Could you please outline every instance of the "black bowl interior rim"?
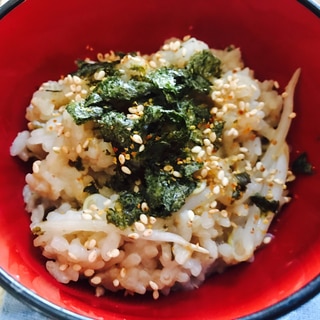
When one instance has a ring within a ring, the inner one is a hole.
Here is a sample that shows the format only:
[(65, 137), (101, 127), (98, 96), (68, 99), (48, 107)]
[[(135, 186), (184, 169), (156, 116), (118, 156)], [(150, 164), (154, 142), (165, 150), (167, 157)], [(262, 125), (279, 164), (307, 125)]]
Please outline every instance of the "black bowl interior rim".
[(4, 3), (4, 4), (0, 6), (0, 19), (2, 18), (12, 10), (19, 4), (25, 1), (26, 0), (8, 0), (8, 1)]
[[(19, 4), (25, 1), (26, 0), (9, 0), (6, 2), (1, 6), (0, 7), (0, 19), (2, 18), (12, 10)], [(317, 0), (296, 0), (301, 3), (314, 13), (316, 15), (319, 17), (320, 17), (320, 3), (317, 2)]]
[[(21, 301), (35, 310), (47, 316), (51, 316), (58, 320), (58, 319), (65, 320), (90, 320), (91, 318), (86, 317), (65, 309), (54, 304), (39, 296), (33, 291), (24, 286), (0, 267), (0, 284), (7, 292), (20, 301)], [(320, 289), (320, 274), (302, 288), (290, 296), (262, 310), (240, 318), (239, 320), (243, 320), (274, 319), (284, 315), (302, 305), (319, 293)]]
[(301, 3), (314, 13), (316, 15), (320, 18), (320, 2), (317, 2), (317, 0), (297, 0)]
[(58, 306), (39, 296), (33, 291), (29, 289), (23, 285), (17, 280), (7, 273), (4, 269), (0, 267), (0, 286), (6, 290), (10, 294), (17, 299), (30, 307), (46, 316), (50, 316), (55, 319), (68, 320), (90, 320), (90, 318), (77, 314)]

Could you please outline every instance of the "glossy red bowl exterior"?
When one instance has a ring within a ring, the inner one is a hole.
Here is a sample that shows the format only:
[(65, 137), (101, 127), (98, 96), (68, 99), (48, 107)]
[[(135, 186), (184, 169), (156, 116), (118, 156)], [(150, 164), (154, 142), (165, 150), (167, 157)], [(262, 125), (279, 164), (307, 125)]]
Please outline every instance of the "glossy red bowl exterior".
[[(319, 169), (320, 129), (320, 19), (302, 4), (293, 0), (245, 1), (203, 0), (193, 1), (151, 0), (147, 1), (73, 0), (28, 0), (18, 6), (0, 21), (0, 120), (0, 130), (2, 145), (0, 152), (0, 274), (1, 284), (18, 298), (56, 318), (71, 319), (228, 319), (244, 317), (248, 319), (274, 317), (291, 309), (302, 303), (320, 290), (320, 211), (319, 207), (320, 189)], [(32, 94), (43, 81), (57, 78), (75, 69), (74, 61), (78, 58), (93, 57), (98, 53), (111, 50), (153, 52), (170, 36), (182, 37), (190, 34), (208, 43), (211, 47), (223, 48), (231, 44), (241, 47), (246, 64), (256, 71), (256, 76), (260, 79), (276, 78), (283, 89), (296, 68), (301, 67), (302, 73), (296, 92), (295, 107), (297, 117), (293, 122), (289, 137), (292, 158), (305, 151), (316, 170), (313, 176), (300, 176), (290, 186), (294, 199), (277, 217), (272, 225), (273, 242), (256, 253), (254, 263), (244, 263), (208, 279), (203, 286), (193, 292), (177, 292), (153, 302), (151, 297), (125, 297), (121, 294), (108, 294), (104, 297), (95, 298), (93, 289), (78, 284), (68, 285), (59, 284), (47, 273), (40, 252), (32, 246), (32, 236), (29, 230), (29, 217), (25, 211), (21, 193), (26, 169), (22, 162), (9, 156), (9, 148), (17, 132), (25, 128), (24, 113)]]

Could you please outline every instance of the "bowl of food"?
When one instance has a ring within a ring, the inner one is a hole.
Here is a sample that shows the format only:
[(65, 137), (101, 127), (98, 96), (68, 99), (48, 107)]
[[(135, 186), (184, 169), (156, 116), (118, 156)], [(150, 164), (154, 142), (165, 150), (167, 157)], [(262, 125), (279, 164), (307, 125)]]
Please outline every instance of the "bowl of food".
[(295, 1), (270, 1), (261, 3), (234, 1), (226, 7), (223, 0), (190, 2), (149, 1), (140, 5), (130, 1), (50, 1), (30, 0), (22, 3), (0, 21), (2, 47), (0, 58), (2, 96), (0, 114), (2, 126), (0, 214), (1, 242), (1, 285), (19, 299), (50, 316), (63, 319), (215, 319), (276, 317), (302, 304), (320, 289), (319, 227), (320, 218), (317, 200), (319, 185), (319, 102), (320, 64), (318, 60), (320, 19), (304, 5)]

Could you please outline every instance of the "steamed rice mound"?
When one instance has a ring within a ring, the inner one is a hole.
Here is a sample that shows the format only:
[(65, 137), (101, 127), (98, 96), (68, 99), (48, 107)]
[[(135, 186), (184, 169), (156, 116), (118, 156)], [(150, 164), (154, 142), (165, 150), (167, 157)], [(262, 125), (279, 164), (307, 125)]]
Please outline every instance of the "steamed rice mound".
[[(121, 71), (123, 80), (128, 81), (143, 69), (147, 73), (162, 67), (183, 68), (193, 55), (204, 50), (210, 50), (221, 62), (221, 77), (211, 79), (209, 97), (213, 103), (210, 112), (213, 119), (224, 122), (223, 131), (219, 140), (219, 148), (214, 147), (218, 138), (210, 128), (202, 128), (202, 142), (190, 149), (190, 157), (202, 165), (196, 173), (198, 184), (180, 208), (166, 217), (158, 217), (150, 211), (148, 202), (141, 203), (142, 214), (132, 225), (122, 228), (108, 221), (106, 211), (116, 210), (119, 194), (105, 183), (114, 174), (116, 165), (122, 165), (123, 172), (129, 175), (124, 158), (116, 155), (112, 141), (106, 141), (97, 135), (92, 121), (78, 125), (66, 108), (70, 103), (84, 100), (93, 89), (84, 77), (70, 74), (60, 80), (44, 82), (34, 94), (26, 112), (28, 129), (18, 134), (11, 148), (11, 154), (25, 160), (33, 160), (32, 171), (26, 175), (26, 184), (23, 193), (27, 211), (31, 213), (31, 230), (35, 236), (34, 245), (41, 248), (43, 255), (47, 258), (46, 267), (49, 273), (59, 281), (66, 284), (83, 278), (96, 288), (96, 295), (100, 296), (107, 290), (115, 291), (123, 290), (128, 294), (152, 292), (155, 299), (159, 298), (159, 293), (168, 294), (171, 289), (191, 289), (199, 287), (208, 275), (243, 261), (251, 261), (255, 250), (264, 243), (269, 241), (268, 229), (274, 216), (289, 199), (285, 184), (293, 178), (288, 166), (289, 154), (286, 137), (293, 114), (293, 91), (298, 75), (297, 71), (285, 91), (280, 95), (277, 82), (270, 80), (261, 82), (254, 78), (254, 72), (243, 65), (240, 49), (231, 47), (225, 50), (208, 49), (207, 44), (194, 38), (187, 37), (183, 39), (171, 39), (165, 42), (158, 52), (150, 55), (124, 55), (117, 67)], [(127, 111), (127, 118), (143, 117), (144, 108), (136, 105)], [(111, 62), (119, 58), (115, 52), (97, 56), (99, 61)], [(102, 81), (106, 76), (104, 70), (99, 70), (93, 75), (96, 82)], [(93, 182), (100, 186), (92, 195), (87, 188)], [(245, 173), (246, 183), (239, 188), (240, 173)], [(176, 179), (180, 178), (179, 173), (172, 171)], [(135, 187), (139, 189), (139, 181)]]

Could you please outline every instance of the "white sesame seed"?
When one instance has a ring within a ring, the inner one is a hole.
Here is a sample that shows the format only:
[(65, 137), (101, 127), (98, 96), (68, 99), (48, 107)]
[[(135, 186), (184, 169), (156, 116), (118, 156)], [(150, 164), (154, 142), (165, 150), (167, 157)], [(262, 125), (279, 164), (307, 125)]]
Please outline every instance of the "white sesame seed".
[(248, 114), (248, 115), (253, 116), (257, 114), (259, 110), (257, 109), (253, 109), (249, 111)]
[(75, 99), (76, 102), (80, 102), (82, 99), (82, 98), (80, 94), (76, 94)]
[(122, 166), (121, 169), (122, 172), (128, 175), (130, 175), (132, 173), (130, 169), (126, 166)]
[(55, 153), (59, 153), (61, 149), (60, 147), (54, 146), (52, 149)]
[(113, 285), (116, 287), (118, 287), (120, 285), (120, 281), (118, 279), (114, 279), (113, 281)]
[(194, 213), (192, 210), (188, 210), (187, 214), (190, 221), (193, 221), (194, 219), (195, 214)]
[(120, 254), (120, 252), (118, 248), (115, 248), (107, 252), (107, 255), (111, 258), (115, 258), (119, 256)]
[(290, 113), (289, 118), (292, 119), (296, 117), (296, 113), (295, 112), (291, 112), (293, 113)]
[(213, 189), (213, 193), (215, 194), (219, 194), (220, 193), (220, 189), (219, 185), (216, 185)]
[(98, 255), (96, 250), (92, 250), (89, 254), (88, 257), (88, 261), (91, 263), (95, 261), (97, 259)]
[(280, 179), (276, 178), (273, 180), (273, 181), (277, 184), (281, 185), (285, 183)]
[(221, 180), (224, 178), (225, 174), (224, 170), (219, 170), (218, 174), (217, 175), (218, 179)]
[(136, 134), (132, 135), (134, 136), (131, 136), (132, 141), (138, 144), (143, 144), (143, 141), (140, 135)]
[(273, 237), (270, 235), (266, 235), (263, 240), (264, 245), (265, 244), (269, 244), (271, 241)]
[(77, 258), (73, 253), (69, 252), (68, 251), (68, 255), (71, 259), (76, 260), (77, 260)]
[(145, 227), (143, 223), (139, 222), (136, 221), (134, 224), (135, 227), (137, 231), (142, 232), (145, 230)]
[(166, 51), (169, 50), (170, 46), (169, 48), (169, 44), (164, 44), (162, 47), (162, 49)]
[(228, 104), (224, 104), (222, 108), (222, 112), (224, 113), (228, 112)]
[(132, 233), (128, 234), (128, 238), (135, 240), (139, 238), (139, 234), (134, 232), (135, 233)]
[(82, 82), (81, 78), (75, 75), (74, 74), (73, 79), (73, 80), (75, 84), (80, 84)]
[(212, 131), (209, 136), (209, 138), (211, 142), (215, 142), (217, 137), (216, 138), (216, 133)]
[(198, 158), (203, 158), (205, 156), (206, 152), (206, 151), (202, 149), (198, 154), (198, 156), (197, 154)]
[(209, 145), (211, 146), (207, 146), (206, 149), (206, 153), (209, 155), (211, 155), (213, 151), (214, 148), (213, 145)]
[(39, 173), (40, 169), (40, 166), (41, 162), (42, 161), (38, 160), (34, 162), (32, 168), (34, 173)]
[(87, 269), (84, 271), (84, 275), (87, 277), (91, 277), (94, 273), (94, 270), (92, 269)]
[(138, 151), (141, 152), (143, 152), (145, 149), (145, 145), (144, 144), (140, 144), (142, 145), (140, 146)]
[(93, 276), (95, 277), (91, 278), (91, 280), (90, 280), (92, 284), (96, 285), (100, 284), (102, 280), (100, 276)]
[[(213, 115), (217, 113), (218, 112), (218, 108), (217, 107), (213, 107), (212, 109), (211, 107), (210, 114), (212, 114)], [(210, 131), (212, 130), (210, 129), (209, 129)]]
[(128, 110), (131, 114), (136, 114), (137, 113), (137, 109), (134, 105), (133, 107), (129, 107)]
[(152, 235), (153, 232), (152, 229), (147, 229), (143, 232), (143, 236), (146, 237), (148, 237)]
[(144, 106), (142, 104), (138, 104), (140, 105), (137, 105), (136, 110), (137, 108), (137, 112), (143, 112), (144, 110)]
[(279, 85), (278, 81), (274, 81), (274, 83), (273, 83), (275, 88), (278, 89), (279, 89), (280, 86)]
[(171, 42), (170, 41), (169, 46), (170, 50), (175, 51), (177, 51), (180, 47), (181, 44), (179, 40)]
[[(145, 214), (141, 214), (139, 218), (142, 223), (144, 224), (148, 224), (148, 218)], [(142, 208), (142, 205), (141, 206)]]
[(86, 240), (85, 247), (90, 250), (94, 248), (96, 244), (96, 240), (95, 239), (91, 239), (87, 241)]
[(225, 176), (222, 180), (222, 184), (223, 186), (227, 186), (229, 183), (229, 179), (226, 177)]
[(203, 141), (204, 145), (207, 146), (211, 145), (211, 141), (207, 138), (206, 137)]
[(152, 217), (149, 217), (150, 224), (154, 224), (155, 223), (157, 219), (155, 217), (151, 216)]
[(291, 201), (291, 197), (284, 197), (285, 204), (286, 203), (287, 203)]
[(240, 147), (239, 150), (239, 151), (244, 153), (248, 152), (248, 149), (244, 147)]
[(122, 154), (121, 153), (118, 157), (119, 162), (122, 166), (124, 164), (126, 160), (124, 155)]
[(62, 264), (59, 266), (59, 270), (61, 271), (65, 271), (68, 267), (68, 264)]
[(150, 279), (149, 284), (152, 290), (158, 290), (159, 288), (157, 284), (153, 281), (152, 282)]
[(224, 218), (228, 217), (228, 212), (225, 210), (221, 210), (220, 212), (221, 216), (226, 217)]
[(76, 147), (76, 153), (79, 154), (80, 154), (82, 150), (82, 147), (79, 143)]
[(157, 66), (156, 62), (151, 60), (150, 62), (149, 60), (149, 64), (151, 68), (156, 68)]
[(208, 173), (208, 170), (205, 168), (203, 168), (200, 173), (200, 174), (202, 178), (206, 178)]
[(194, 146), (191, 150), (192, 153), (198, 153), (202, 150), (201, 146)]
[(72, 267), (73, 270), (76, 271), (80, 271), (82, 269), (81, 265), (77, 264), (74, 264)]
[[(148, 218), (145, 214), (141, 214), (140, 217), (140, 221), (145, 224), (149, 223), (148, 222)], [(149, 210), (149, 207), (147, 203), (146, 202), (142, 202), (141, 205), (141, 210), (145, 212)]]
[(153, 293), (153, 297), (156, 301), (159, 297), (159, 291), (158, 290), (154, 290)]
[(136, 120), (140, 119), (140, 116), (136, 114), (128, 114), (126, 115), (128, 119), (132, 120)]
[(238, 137), (239, 133), (238, 130), (234, 129), (236, 128), (232, 128), (226, 132), (226, 134), (227, 136)]
[(105, 291), (104, 287), (100, 286), (99, 285), (96, 289), (95, 294), (96, 297), (100, 297), (104, 295)]
[(264, 167), (262, 162), (257, 162), (256, 165), (257, 170), (262, 171), (264, 170)]
[(182, 174), (181, 173), (177, 171), (173, 171), (172, 175), (177, 178), (181, 178), (182, 176)]
[(98, 81), (103, 79), (105, 75), (105, 71), (103, 70), (99, 70), (101, 71), (96, 72), (94, 75), (95, 80), (99, 80)]
[(214, 200), (214, 201), (210, 203), (210, 208), (216, 208), (217, 204), (217, 201)]
[(120, 277), (123, 278), (126, 276), (126, 269), (125, 268), (121, 268), (120, 273)]

